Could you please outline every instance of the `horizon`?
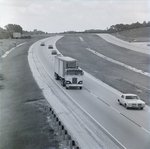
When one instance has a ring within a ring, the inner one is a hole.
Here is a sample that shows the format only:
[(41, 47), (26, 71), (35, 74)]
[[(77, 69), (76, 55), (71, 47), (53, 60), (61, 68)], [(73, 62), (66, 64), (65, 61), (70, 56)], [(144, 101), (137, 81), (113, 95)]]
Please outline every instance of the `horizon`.
[(138, 22), (141, 23), (150, 21), (149, 17), (150, 15), (150, 2), (147, 0), (136, 0), (128, 1), (122, 0), (118, 1), (114, 0), (100, 1), (84, 0), (80, 1), (76, 0), (67, 0), (69, 1), (63, 0), (59, 1), (55, 0), (50, 0), (44, 1), (40, 0), (36, 0), (24, 1), (26, 0), (17, 1), (13, 0), (9, 1), (5, 0), (6, 1), (0, 1), (1, 18), (0, 25), (3, 29), (5, 25), (12, 24), (20, 25), (24, 31), (33, 31), (35, 28), (36, 30), (50, 33), (65, 32), (72, 31), (79, 32), (87, 30), (105, 30), (113, 25), (120, 24), (130, 24)]

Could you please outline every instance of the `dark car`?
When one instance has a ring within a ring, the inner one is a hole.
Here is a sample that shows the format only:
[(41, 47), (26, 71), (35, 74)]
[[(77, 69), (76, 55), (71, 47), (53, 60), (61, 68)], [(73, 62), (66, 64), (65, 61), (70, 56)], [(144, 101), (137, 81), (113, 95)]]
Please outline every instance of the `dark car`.
[(53, 49), (53, 46), (51, 45), (48, 46), (49, 49)]
[(52, 55), (56, 55), (57, 53), (57, 51), (56, 50), (52, 50), (51, 53)]
[(45, 46), (45, 43), (43, 42), (39, 45), (44, 46)]

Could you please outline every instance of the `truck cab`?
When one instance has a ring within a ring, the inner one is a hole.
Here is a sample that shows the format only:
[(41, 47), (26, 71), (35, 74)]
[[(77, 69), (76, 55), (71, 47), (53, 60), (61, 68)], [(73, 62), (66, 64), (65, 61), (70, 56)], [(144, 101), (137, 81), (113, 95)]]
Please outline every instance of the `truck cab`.
[(76, 86), (80, 88), (81, 89), (82, 89), (83, 83), (83, 73), (84, 75), (83, 71), (84, 70), (82, 70), (78, 68), (79, 69), (68, 69), (66, 70), (65, 79), (65, 83), (66, 89), (67, 89), (72, 86), (72, 87)]
[(63, 86), (67, 87), (65, 88), (68, 89), (70, 87), (80, 87), (78, 88), (82, 89), (83, 83), (83, 74), (84, 74), (82, 69), (78, 67), (77, 62), (77, 60), (70, 57), (65, 57), (60, 55), (56, 55), (58, 56), (55, 56), (55, 63), (54, 61), (55, 67), (54, 65), (55, 69), (54, 75), (56, 80), (61, 80), (62, 87)]

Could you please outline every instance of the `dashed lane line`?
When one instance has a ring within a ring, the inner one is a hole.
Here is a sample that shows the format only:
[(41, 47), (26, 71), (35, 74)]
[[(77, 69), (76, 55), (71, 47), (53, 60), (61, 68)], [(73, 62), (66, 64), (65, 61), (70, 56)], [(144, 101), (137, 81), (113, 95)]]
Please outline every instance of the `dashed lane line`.
[(85, 91), (86, 90), (92, 95), (101, 101), (115, 111), (120, 114), (127, 119), (132, 122), (139, 127), (148, 133), (150, 133), (150, 131), (149, 131), (134, 121), (119, 111), (107, 103), (99, 97), (97, 96), (86, 88), (84, 86)]
[(82, 37), (80, 37), (78, 38), (82, 41), (84, 41)]
[[(114, 136), (110, 133), (98, 122), (88, 113), (72, 98), (65, 90), (61, 88), (59, 84), (54, 80), (52, 79), (61, 90), (75, 103), (76, 103), (76, 105), (82, 109), (93, 121), (94, 122), (99, 126), (101, 127), (99, 128), (103, 128), (102, 129), (105, 133), (111, 137), (111, 139), (115, 141), (121, 148), (126, 149), (125, 145), (124, 147), (123, 145), (124, 144), (122, 144), (114, 137), (112, 137)], [(39, 61), (41, 64), (46, 73), (50, 76), (51, 79), (52, 77), (46, 69), (40, 60), (38, 56), (37, 56)]]

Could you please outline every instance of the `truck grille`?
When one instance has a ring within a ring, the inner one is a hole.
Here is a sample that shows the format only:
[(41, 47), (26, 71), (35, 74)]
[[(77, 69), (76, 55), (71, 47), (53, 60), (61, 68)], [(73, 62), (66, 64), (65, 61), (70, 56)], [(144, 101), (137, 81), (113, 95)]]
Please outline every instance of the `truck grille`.
[(72, 83), (75, 84), (77, 83), (77, 78), (72, 78)]

